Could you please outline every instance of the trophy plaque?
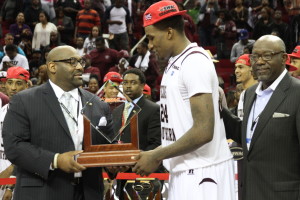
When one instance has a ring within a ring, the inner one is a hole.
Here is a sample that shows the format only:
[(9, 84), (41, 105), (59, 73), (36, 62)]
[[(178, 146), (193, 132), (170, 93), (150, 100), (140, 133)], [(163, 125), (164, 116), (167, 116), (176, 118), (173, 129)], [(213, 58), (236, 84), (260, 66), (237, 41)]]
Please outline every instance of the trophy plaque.
[[(126, 121), (119, 130), (115, 130), (113, 134), (107, 134), (101, 131), (98, 126), (94, 125), (88, 117), (83, 114), (84, 122), (84, 137), (83, 146), (84, 152), (80, 154), (77, 158), (77, 162), (81, 164), (86, 167), (96, 167), (119, 166), (125, 166), (134, 165), (137, 161), (132, 160), (132, 156), (136, 156), (140, 153), (139, 146), (138, 120), (138, 114), (141, 109), (125, 94), (116, 86), (119, 91), (126, 99), (132, 106), (131, 114)], [(108, 144), (93, 145), (92, 138), (92, 130), (98, 134), (99, 134), (106, 140)], [(120, 143), (123, 130), (128, 126), (130, 126), (130, 131), (131, 139), (130, 143)], [(114, 82), (108, 81), (99, 89), (102, 90), (108, 82), (112, 84)]]

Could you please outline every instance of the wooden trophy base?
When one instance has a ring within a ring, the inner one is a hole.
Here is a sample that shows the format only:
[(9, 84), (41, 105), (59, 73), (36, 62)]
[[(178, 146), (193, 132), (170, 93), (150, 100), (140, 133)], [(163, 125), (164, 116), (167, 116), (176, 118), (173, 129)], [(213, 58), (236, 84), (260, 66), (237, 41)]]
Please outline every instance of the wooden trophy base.
[(82, 165), (86, 167), (99, 167), (118, 166), (128, 166), (133, 165), (137, 162), (134, 160), (132, 160), (132, 156), (138, 156), (141, 151), (139, 150), (125, 150), (121, 151), (115, 151), (95, 152), (85, 152), (81, 153), (77, 159), (77, 162)]

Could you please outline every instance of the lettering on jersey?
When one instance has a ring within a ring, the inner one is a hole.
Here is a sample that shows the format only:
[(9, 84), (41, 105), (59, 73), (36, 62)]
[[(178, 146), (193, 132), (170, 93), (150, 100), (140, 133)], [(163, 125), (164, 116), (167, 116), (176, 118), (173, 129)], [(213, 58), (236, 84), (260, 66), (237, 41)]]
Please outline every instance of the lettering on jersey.
[(187, 176), (188, 175), (194, 175), (194, 169), (189, 169)]
[(162, 104), (160, 105), (161, 107), (160, 111), (161, 113), (161, 122), (168, 123), (168, 118), (167, 105)]
[(162, 132), (161, 130), (162, 135), (162, 139), (164, 140), (171, 141), (176, 141), (176, 138), (175, 133), (173, 128), (168, 128), (162, 127)]
[(173, 76), (174, 72), (173, 70), (171, 73), (171, 76)]
[(167, 98), (166, 91), (166, 86), (161, 85), (160, 90), (160, 98), (165, 98), (166, 99)]
[(8, 160), (4, 152), (5, 151), (0, 151), (0, 159), (4, 160)]
[(175, 65), (173, 65), (172, 68), (176, 70), (179, 70), (179, 67)]

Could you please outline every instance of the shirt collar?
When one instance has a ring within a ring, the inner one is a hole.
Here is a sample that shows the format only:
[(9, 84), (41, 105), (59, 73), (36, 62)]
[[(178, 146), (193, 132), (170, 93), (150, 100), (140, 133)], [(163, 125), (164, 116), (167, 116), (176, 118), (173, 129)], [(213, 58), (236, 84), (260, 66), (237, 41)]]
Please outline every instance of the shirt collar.
[[(143, 94), (141, 96), (131, 101), (134, 102), (136, 105), (138, 101), (142, 98)], [(127, 100), (126, 102), (128, 102)]]
[[(49, 79), (49, 82), (54, 91), (55, 94), (58, 99), (60, 99), (65, 92), (65, 91), (58, 86)], [(75, 100), (79, 101), (79, 93), (78, 88), (74, 88), (73, 90), (67, 92), (72, 95), (72, 96)]]
[(276, 89), (278, 85), (284, 77), (286, 75), (287, 71), (285, 68), (284, 70), (280, 75), (269, 87), (264, 90), (262, 90), (262, 82), (260, 81), (257, 88), (256, 89), (256, 94), (260, 96), (264, 91), (268, 92), (266, 91), (272, 91), (272, 92), (276, 90), (274, 89)]

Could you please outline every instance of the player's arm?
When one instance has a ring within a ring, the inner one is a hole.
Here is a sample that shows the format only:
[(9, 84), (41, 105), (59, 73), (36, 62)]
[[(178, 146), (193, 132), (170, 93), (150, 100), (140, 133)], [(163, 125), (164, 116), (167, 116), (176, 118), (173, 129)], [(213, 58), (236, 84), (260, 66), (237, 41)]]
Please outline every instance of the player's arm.
[(191, 109), (193, 120), (193, 124), (191, 128), (179, 139), (174, 143), (168, 146), (161, 148), (157, 148), (154, 150), (141, 153), (138, 158), (139, 159), (133, 170), (135, 173), (143, 175), (147, 175), (153, 172), (158, 167), (162, 160), (182, 155), (193, 151), (197, 149), (207, 143), (211, 141), (213, 137), (214, 127), (214, 110), (213, 105), (212, 94), (209, 93), (205, 94), (197, 94), (191, 97), (190, 100)]

